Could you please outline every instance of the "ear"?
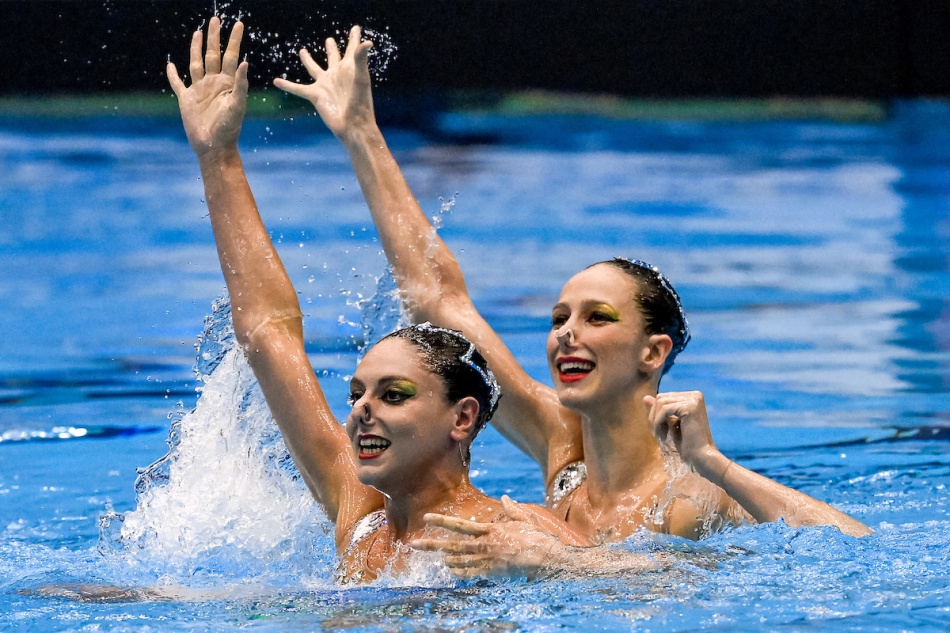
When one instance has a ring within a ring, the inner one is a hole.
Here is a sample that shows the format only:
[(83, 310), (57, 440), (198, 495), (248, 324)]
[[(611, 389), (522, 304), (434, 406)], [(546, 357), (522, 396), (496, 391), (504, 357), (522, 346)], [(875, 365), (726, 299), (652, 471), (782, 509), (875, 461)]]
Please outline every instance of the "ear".
[(672, 349), (673, 345), (671, 337), (665, 334), (656, 334), (650, 336), (646, 345), (643, 349), (641, 359), (641, 370), (647, 373), (652, 373), (657, 370), (661, 370)]
[(460, 400), (456, 403), (455, 408), (457, 415), (455, 423), (450, 435), (455, 441), (462, 441), (470, 439), (476, 430), (480, 407), (477, 399), (473, 397), (469, 396)]

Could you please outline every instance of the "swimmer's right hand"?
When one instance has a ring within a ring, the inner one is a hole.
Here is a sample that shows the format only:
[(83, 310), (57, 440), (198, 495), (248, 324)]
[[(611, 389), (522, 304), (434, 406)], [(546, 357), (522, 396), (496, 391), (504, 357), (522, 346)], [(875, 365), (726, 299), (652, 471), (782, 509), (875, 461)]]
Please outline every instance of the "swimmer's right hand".
[(248, 86), (248, 62), (239, 62), (240, 46), (243, 34), (243, 24), (239, 21), (234, 24), (223, 59), (220, 53), (220, 19), (214, 16), (209, 22), (207, 44), (207, 49), (202, 56), (203, 39), (201, 30), (194, 32), (191, 44), (189, 69), (192, 81), (191, 87), (186, 87), (174, 64), (169, 62), (166, 69), (169, 82), (178, 99), (184, 127), (192, 148), (201, 157), (220, 150), (236, 150), (245, 111)]
[(544, 575), (550, 568), (555, 557), (567, 549), (558, 539), (531, 521), (531, 516), (507, 496), (502, 496), (502, 502), (507, 520), (493, 523), (483, 523), (437, 514), (426, 514), (425, 519), (429, 526), (442, 528), (454, 534), (444, 538), (416, 539), (409, 544), (414, 548), (425, 551), (437, 551), (443, 553), (443, 560), (455, 576), (465, 579), (476, 577), (524, 577), (533, 578)]
[(326, 38), (327, 65), (325, 69), (316, 62), (307, 49), (301, 49), (299, 54), (302, 63), (315, 83), (309, 84), (295, 83), (282, 78), (275, 79), (273, 84), (280, 89), (311, 102), (326, 125), (337, 137), (345, 140), (347, 135), (365, 125), (375, 126), (375, 116), (373, 106), (368, 61), (369, 52), (372, 47), (372, 41), (361, 41), (361, 28), (355, 25), (350, 31), (345, 53), (342, 58), (337, 43), (333, 38)]

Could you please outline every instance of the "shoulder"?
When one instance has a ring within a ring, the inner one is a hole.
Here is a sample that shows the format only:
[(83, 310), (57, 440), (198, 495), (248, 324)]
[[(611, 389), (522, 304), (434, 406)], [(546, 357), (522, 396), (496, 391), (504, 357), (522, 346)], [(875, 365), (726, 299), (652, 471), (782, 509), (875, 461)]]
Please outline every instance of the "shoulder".
[(663, 525), (663, 532), (692, 539), (706, 538), (730, 525), (736, 526), (744, 522), (744, 514), (738, 504), (719, 487), (695, 472), (691, 472), (672, 481), (665, 493), (666, 499), (660, 503), (661, 517), (657, 517)]
[(387, 524), (385, 510), (381, 509), (370, 512), (357, 521), (355, 523), (350, 531), (347, 547), (352, 547), (371, 534), (375, 532), (381, 527)]
[(381, 528), (387, 524), (385, 510), (381, 508), (371, 511), (356, 520), (338, 523), (336, 540), (338, 553), (343, 555), (358, 547)]
[(360, 581), (371, 579), (366, 577), (368, 571), (372, 577), (376, 573), (370, 566), (369, 550), (384, 532), (387, 524), (385, 511), (381, 509), (369, 513), (353, 523), (351, 527), (342, 535), (338, 535), (337, 547), (339, 556), (339, 561), (336, 575), (337, 581), (343, 584)]
[(524, 512), (527, 520), (541, 530), (555, 537), (562, 543), (569, 546), (589, 546), (591, 543), (589, 539), (575, 528), (559, 518), (550, 509), (534, 504), (518, 504)]

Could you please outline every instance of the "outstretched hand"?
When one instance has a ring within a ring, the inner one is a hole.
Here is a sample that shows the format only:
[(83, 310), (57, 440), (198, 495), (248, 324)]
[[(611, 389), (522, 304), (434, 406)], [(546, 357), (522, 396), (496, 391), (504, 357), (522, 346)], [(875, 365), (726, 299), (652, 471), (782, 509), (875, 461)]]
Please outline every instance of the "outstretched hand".
[(345, 53), (342, 57), (336, 41), (331, 37), (326, 40), (327, 65), (325, 69), (318, 64), (306, 49), (301, 49), (299, 54), (304, 67), (314, 80), (313, 84), (301, 84), (278, 78), (273, 81), (276, 87), (311, 102), (328, 128), (339, 138), (363, 124), (375, 124), (368, 61), (369, 52), (373, 42), (361, 41), (361, 28), (355, 25), (350, 31)]
[(649, 408), (649, 420), (654, 434), (665, 451), (675, 451), (685, 463), (699, 470), (703, 461), (718, 453), (710, 429), (703, 394), (697, 391), (691, 392), (674, 392), (644, 397), (644, 402)]
[(493, 523), (482, 523), (436, 514), (426, 514), (425, 519), (429, 526), (442, 528), (454, 533), (455, 537), (416, 539), (410, 545), (418, 550), (442, 552), (444, 561), (454, 575), (461, 578), (484, 577), (536, 577), (545, 571), (555, 552), (566, 549), (562, 543), (534, 521), (534, 516), (526, 512), (507, 496), (502, 496), (504, 515), (509, 520)]
[(194, 33), (191, 44), (189, 69), (192, 81), (191, 86), (186, 87), (174, 64), (169, 62), (166, 69), (169, 82), (178, 99), (183, 122), (190, 144), (199, 157), (214, 151), (236, 147), (246, 109), (246, 101), (248, 89), (248, 62), (239, 62), (240, 48), (244, 27), (240, 21), (236, 22), (232, 30), (223, 59), (221, 55), (220, 39), (221, 23), (219, 17), (212, 17), (209, 23), (206, 49), (203, 54), (203, 33), (199, 30)]

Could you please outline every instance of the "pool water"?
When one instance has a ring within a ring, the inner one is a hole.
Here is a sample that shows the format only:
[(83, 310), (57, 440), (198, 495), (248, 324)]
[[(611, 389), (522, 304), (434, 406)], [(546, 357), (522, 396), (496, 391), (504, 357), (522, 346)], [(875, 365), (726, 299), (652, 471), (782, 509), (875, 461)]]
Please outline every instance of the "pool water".
[[(444, 114), (427, 133), (390, 129), (388, 137), (418, 197), (458, 256), (476, 303), (534, 377), (549, 381), (542, 348), (560, 284), (584, 265), (619, 254), (654, 262), (673, 280), (683, 299), (695, 337), (662, 388), (704, 391), (719, 447), (748, 467), (840, 507), (875, 528), (874, 536), (857, 541), (826, 528), (791, 529), (783, 525), (745, 526), (697, 543), (638, 533), (623, 548), (674, 553), (674, 568), (631, 578), (454, 582), (432, 560), (420, 560), (413, 575), (355, 589), (335, 585), (331, 528), (293, 473), (250, 375), (227, 333), (227, 308), (195, 161), (174, 118), (0, 119), (0, 269), (0, 630), (315, 630), (643, 630), (945, 630), (950, 619), (950, 421), (950, 103), (910, 101), (894, 103), (882, 122), (778, 121), (638, 121), (589, 116)], [(345, 411), (346, 382), (363, 342), (396, 323), (379, 243), (342, 148), (313, 117), (247, 121), (242, 144), (250, 181), (305, 308), (308, 350), (332, 402)], [(473, 449), (473, 481), (491, 495), (541, 502), (541, 478), (531, 462), (489, 429)], [(37, 595), (37, 587), (66, 583), (162, 588), (164, 600), (92, 602)]]

